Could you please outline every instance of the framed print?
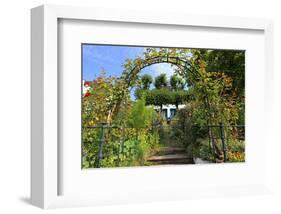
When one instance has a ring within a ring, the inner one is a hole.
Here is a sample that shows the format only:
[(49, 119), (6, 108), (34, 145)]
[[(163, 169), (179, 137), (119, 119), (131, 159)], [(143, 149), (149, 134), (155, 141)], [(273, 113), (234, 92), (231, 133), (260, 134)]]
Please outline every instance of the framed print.
[(184, 14), (154, 14), (143, 11), (118, 11), (48, 5), (32, 9), (32, 177), (31, 199), (33, 204), (45, 208), (167, 200), (173, 200), (208, 196), (258, 194), (267, 193), (266, 176), (266, 167), (264, 161), (264, 149), (267, 145), (268, 134), (263, 128), (270, 120), (272, 81), (272, 24), (269, 20), (247, 18), (191, 16)]

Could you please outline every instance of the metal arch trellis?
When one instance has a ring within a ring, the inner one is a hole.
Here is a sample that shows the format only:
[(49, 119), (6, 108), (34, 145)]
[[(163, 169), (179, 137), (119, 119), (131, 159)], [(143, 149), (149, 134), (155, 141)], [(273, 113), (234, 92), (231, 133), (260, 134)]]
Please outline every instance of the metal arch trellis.
[(136, 76), (138, 72), (146, 67), (153, 65), (153, 64), (166, 63), (172, 64), (176, 66), (181, 70), (185, 71), (186, 70), (190, 70), (188, 71), (193, 72), (189, 69), (190, 67), (190, 62), (179, 57), (169, 56), (167, 53), (167, 56), (161, 56), (153, 57), (146, 59), (142, 59), (140, 63), (134, 66), (133, 69), (131, 69), (129, 73), (125, 74), (125, 75), (123, 78), (129, 87), (130, 87), (130, 83), (133, 81)]
[[(168, 63), (172, 64), (176, 66), (182, 71), (187, 71), (193, 75), (196, 79), (200, 80), (201, 76), (197, 73), (192, 71), (190, 61), (179, 57), (173, 56), (169, 56), (168, 52), (167, 55), (162, 56), (158, 56), (145, 59), (141, 59), (141, 61), (136, 65), (127, 73), (122, 77), (125, 82), (126, 83), (128, 88), (131, 87), (131, 84), (134, 80), (139, 72), (146, 67), (150, 66), (154, 64), (164, 63)], [(207, 123), (210, 147), (215, 159), (216, 159), (217, 154), (216, 156), (215, 143), (214, 136), (212, 132), (212, 116), (210, 103), (207, 91), (206, 85), (203, 89), (204, 97), (204, 104), (206, 108), (208, 113), (207, 118)]]

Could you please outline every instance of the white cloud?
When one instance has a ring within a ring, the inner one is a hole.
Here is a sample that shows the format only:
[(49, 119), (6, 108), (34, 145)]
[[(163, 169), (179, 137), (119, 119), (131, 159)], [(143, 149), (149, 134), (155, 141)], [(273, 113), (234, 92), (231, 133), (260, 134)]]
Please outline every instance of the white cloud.
[(165, 73), (168, 79), (174, 74), (174, 68), (170, 65), (172, 64), (164, 63), (158, 63), (160, 64), (155, 64), (148, 67), (151, 69), (151, 74), (154, 76), (158, 76), (160, 74)]

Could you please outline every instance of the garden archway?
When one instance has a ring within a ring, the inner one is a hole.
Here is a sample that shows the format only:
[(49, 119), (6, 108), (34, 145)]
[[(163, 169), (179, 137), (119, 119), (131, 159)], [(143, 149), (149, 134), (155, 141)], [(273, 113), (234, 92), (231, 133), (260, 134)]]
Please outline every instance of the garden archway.
[[(176, 66), (179, 70), (178, 74), (185, 79), (187, 79), (189, 74), (193, 75), (194, 79), (197, 80), (201, 79), (199, 73), (194, 72), (191, 68), (191, 62), (186, 58), (176, 56), (172, 55), (172, 56), (167, 53), (158, 56), (148, 57), (144, 59), (140, 58), (136, 58), (135, 60), (131, 61), (124, 65), (125, 69), (121, 78), (123, 79), (128, 88), (133, 87), (136, 83), (138, 73), (140, 73), (142, 69), (155, 64), (168, 63)], [(215, 157), (217, 154), (215, 148), (215, 142), (211, 127), (212, 125), (212, 116), (209, 99), (206, 86), (205, 85), (201, 93), (204, 93), (204, 104), (207, 110), (207, 115), (206, 120), (208, 129), (209, 141), (212, 151)], [(195, 80), (192, 84), (196, 84)]]
[[(127, 71), (127, 70), (124, 71), (122, 77), (123, 79), (126, 83), (128, 87), (131, 87), (136, 79), (138, 73), (143, 69), (147, 67), (155, 64), (168, 63), (176, 66), (179, 70), (183, 71), (182, 74), (183, 72), (188, 70), (191, 72), (192, 72), (190, 69), (190, 64), (189, 60), (184, 59), (179, 57), (171, 56), (170, 57), (168, 53), (166, 56), (158, 56), (145, 59), (137, 59), (135, 64), (132, 68)], [(123, 66), (126, 67), (126, 66), (127, 65)]]

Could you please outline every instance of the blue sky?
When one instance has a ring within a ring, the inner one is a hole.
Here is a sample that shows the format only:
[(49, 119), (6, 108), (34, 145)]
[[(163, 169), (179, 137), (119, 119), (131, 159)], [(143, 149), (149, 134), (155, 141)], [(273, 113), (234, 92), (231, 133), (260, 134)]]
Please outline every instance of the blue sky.
[[(83, 56), (82, 62), (83, 64), (83, 80), (91, 81), (102, 75), (101, 74), (104, 69), (106, 72), (106, 76), (115, 76), (117, 77), (122, 75), (123, 69), (123, 65), (126, 59), (131, 58), (129, 59), (134, 59), (138, 56), (141, 56), (144, 51), (145, 51), (145, 47), (116, 46), (106, 45), (98, 45), (86, 44), (82, 46)], [(141, 70), (140, 75), (146, 74), (150, 74), (154, 79), (156, 75), (157, 76), (162, 73), (166, 73), (168, 79), (174, 72), (174, 70), (170, 64), (166, 63), (158, 63), (160, 64), (155, 64), (147, 67)], [(135, 88), (133, 88), (130, 93), (133, 100), (135, 99), (134, 92)]]
[[(83, 52), (83, 79), (89, 81), (93, 80), (100, 76), (103, 69), (106, 71), (106, 76), (120, 76), (123, 71), (123, 66), (122, 66), (127, 58), (135, 59), (137, 56), (141, 56), (146, 47), (136, 47), (122, 46), (100, 45), (96, 45), (88, 44), (83, 46), (82, 50)], [(159, 64), (155, 64), (147, 67), (142, 70), (140, 74), (150, 74), (153, 78), (161, 73), (166, 73), (167, 77), (171, 76), (174, 72), (174, 71), (170, 64), (164, 63)]]

